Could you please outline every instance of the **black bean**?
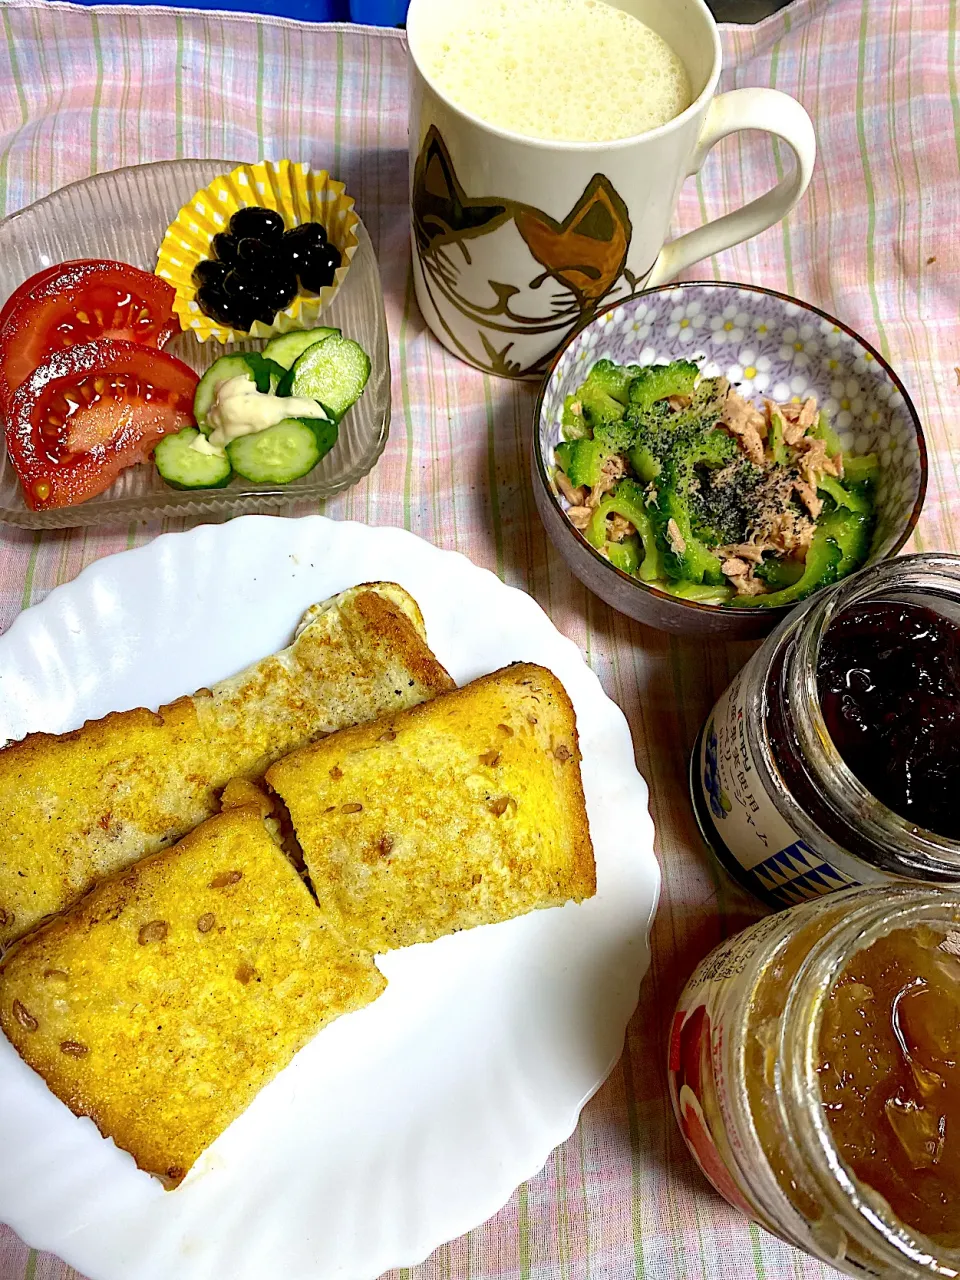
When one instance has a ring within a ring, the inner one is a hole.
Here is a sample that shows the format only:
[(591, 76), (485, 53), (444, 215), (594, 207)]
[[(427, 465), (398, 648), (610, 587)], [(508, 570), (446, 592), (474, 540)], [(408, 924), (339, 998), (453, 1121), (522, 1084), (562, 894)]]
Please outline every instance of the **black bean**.
[(237, 259), (238, 241), (234, 236), (226, 232), (221, 232), (214, 235), (211, 245), (214, 255), (219, 261), (232, 265), (236, 263)]
[(279, 241), (284, 231), (284, 221), (282, 215), (271, 209), (253, 206), (239, 210), (232, 215), (229, 226), (231, 231), (236, 237), (256, 237), (266, 242)]

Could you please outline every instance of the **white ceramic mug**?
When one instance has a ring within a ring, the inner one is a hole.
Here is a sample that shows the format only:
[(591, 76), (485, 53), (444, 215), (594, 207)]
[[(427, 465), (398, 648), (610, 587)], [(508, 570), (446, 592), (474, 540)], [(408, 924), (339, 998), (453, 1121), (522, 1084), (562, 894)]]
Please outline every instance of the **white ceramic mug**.
[[(691, 106), (666, 124), (642, 134), (605, 143), (573, 143), (528, 138), (497, 128), (454, 106), (424, 74), (417, 51), (435, 16), (458, 0), (411, 0), (407, 21), (411, 81), (410, 158), (413, 264), (417, 300), (430, 329), (450, 351), (487, 372), (514, 377), (538, 376), (567, 334), (605, 304), (667, 281), (693, 263), (755, 235), (782, 219), (800, 198), (810, 181), (816, 148), (813, 126), (802, 105), (787, 95), (766, 87), (715, 94), (721, 68), (721, 48), (716, 24), (704, 0), (619, 0), (619, 5), (657, 31), (685, 62), (694, 96)], [(664, 244), (683, 180), (699, 170), (709, 150), (724, 136), (743, 129), (762, 130), (782, 138), (794, 150), (796, 165), (774, 188), (748, 205)]]

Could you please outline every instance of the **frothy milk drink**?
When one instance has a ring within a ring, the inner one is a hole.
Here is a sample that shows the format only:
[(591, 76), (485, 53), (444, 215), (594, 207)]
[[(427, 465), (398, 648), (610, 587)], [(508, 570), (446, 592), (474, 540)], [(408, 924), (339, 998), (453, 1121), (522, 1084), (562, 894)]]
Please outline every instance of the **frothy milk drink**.
[(691, 103), (691, 88), (685, 65), (667, 42), (642, 21), (600, 0), (454, 0), (422, 36), (419, 54), (423, 69), (454, 104), (494, 126), (527, 137), (569, 141), (602, 142), (640, 134), (670, 121)]

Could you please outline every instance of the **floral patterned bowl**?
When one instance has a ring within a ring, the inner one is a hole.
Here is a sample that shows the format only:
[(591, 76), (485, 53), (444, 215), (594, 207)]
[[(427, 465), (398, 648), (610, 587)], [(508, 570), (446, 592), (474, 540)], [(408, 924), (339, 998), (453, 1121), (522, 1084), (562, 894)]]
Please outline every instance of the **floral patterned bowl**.
[(617, 569), (571, 525), (565, 514), (566, 502), (555, 485), (554, 447), (562, 440), (560, 421), (565, 397), (578, 389), (594, 362), (604, 357), (621, 364), (661, 364), (681, 357), (696, 360), (705, 376), (725, 375), (748, 400), (766, 395), (778, 402), (815, 396), (846, 450), (858, 455), (876, 452), (882, 467), (877, 491), (878, 519), (868, 563), (897, 555), (917, 523), (926, 488), (927, 458), (921, 423), (904, 385), (878, 352), (849, 328), (813, 306), (767, 289), (730, 283), (687, 283), (666, 285), (608, 307), (567, 341), (556, 357), (538, 396), (533, 443), (533, 482), (538, 509), (548, 533), (574, 574), (591, 590), (622, 613), (663, 630), (743, 639), (764, 636), (789, 610), (788, 606), (766, 609), (704, 604), (671, 596)]

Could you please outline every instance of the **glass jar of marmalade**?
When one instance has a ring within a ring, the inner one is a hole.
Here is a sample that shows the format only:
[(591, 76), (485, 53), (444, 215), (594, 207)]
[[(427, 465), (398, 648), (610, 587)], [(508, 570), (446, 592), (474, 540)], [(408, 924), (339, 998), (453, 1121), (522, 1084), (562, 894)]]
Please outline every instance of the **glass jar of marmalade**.
[(701, 733), (691, 759), (691, 794), (701, 831), (718, 858), (739, 881), (774, 906), (791, 905), (851, 885), (917, 880), (935, 883), (960, 882), (960, 556), (926, 554), (892, 560), (866, 569), (819, 594), (791, 614), (765, 642), (717, 702)]
[(902, 886), (847, 889), (767, 917), (724, 943), (701, 962), (681, 995), (670, 1036), (668, 1075), (673, 1107), (686, 1143), (709, 1181), (729, 1202), (790, 1243), (848, 1273), (907, 1277), (960, 1275), (960, 888)]

